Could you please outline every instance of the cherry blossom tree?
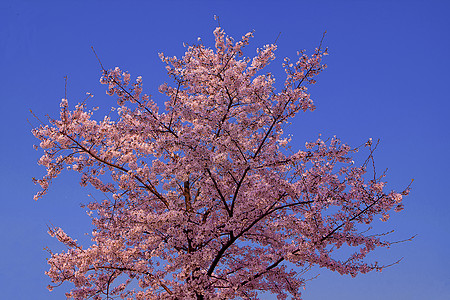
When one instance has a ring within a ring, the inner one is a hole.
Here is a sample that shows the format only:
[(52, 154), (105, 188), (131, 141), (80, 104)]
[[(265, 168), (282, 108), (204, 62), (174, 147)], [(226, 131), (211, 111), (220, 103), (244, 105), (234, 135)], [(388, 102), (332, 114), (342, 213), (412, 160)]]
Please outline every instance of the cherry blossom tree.
[[(168, 98), (163, 113), (149, 95), (143, 94), (141, 76), (132, 82), (130, 74), (118, 68), (103, 71), (100, 83), (107, 85), (107, 94), (118, 99), (109, 116), (95, 119), (87, 99), (70, 110), (67, 98), (62, 99), (59, 119), (51, 119), (32, 131), (44, 152), (38, 163), (46, 168), (48, 173), (41, 179), (34, 179), (42, 188), (34, 198), (39, 199), (46, 193), (52, 180), (66, 169), (80, 173), (80, 186), (91, 186), (104, 194), (104, 200), (91, 202), (86, 205), (93, 224), (92, 244), (86, 247), (70, 237), (60, 228), (50, 228), (48, 232), (66, 246), (68, 250), (50, 254), (48, 275), (53, 283), (49, 289), (68, 281), (74, 286), (66, 297), (77, 299), (258, 299), (258, 291), (270, 292), (280, 298), (302, 299), (300, 291), (305, 285), (304, 272), (316, 266), (352, 276), (385, 268), (375, 262), (368, 262), (366, 256), (376, 248), (391, 246), (384, 234), (369, 233), (368, 226), (375, 219), (388, 220), (390, 212), (402, 210), (402, 197), (408, 194), (409, 187), (401, 192), (385, 191), (384, 175), (377, 176), (371, 171), (375, 146), (371, 140), (354, 149), (335, 137), (306, 143), (303, 150), (292, 150), (289, 137), (282, 133), (295, 114), (316, 109), (307, 89), (326, 66), (321, 61), (328, 51), (320, 46), (309, 56), (302, 51), (294, 63), (286, 58), (282, 64), (287, 78), (277, 92), (273, 75), (261, 72), (275, 57), (276, 44), (265, 45), (253, 58), (244, 57), (243, 50), (253, 35), (249, 32), (236, 42), (219, 27), (214, 31), (215, 45), (213, 50), (201, 44), (187, 45), (183, 58), (160, 56), (174, 84), (162, 84), (158, 90)], [(360, 165), (354, 163), (352, 156), (361, 149), (368, 150), (368, 159)]]

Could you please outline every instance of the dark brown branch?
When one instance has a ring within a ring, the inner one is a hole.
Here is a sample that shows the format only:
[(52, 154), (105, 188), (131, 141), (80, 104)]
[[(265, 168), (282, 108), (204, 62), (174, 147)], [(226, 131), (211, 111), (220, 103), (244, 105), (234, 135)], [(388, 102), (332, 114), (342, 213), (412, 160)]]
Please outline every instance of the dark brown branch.
[(188, 180), (184, 182), (184, 186), (183, 193), (185, 200), (185, 207), (186, 211), (187, 211), (191, 212), (192, 210), (191, 200), (190, 185), (189, 180)]
[[(133, 95), (118, 82), (113, 78), (112, 77), (111, 81), (115, 84), (132, 99), (135, 101), (149, 113), (155, 120), (159, 122), (160, 125), (177, 138), (178, 138), (178, 135), (174, 132), (157, 118), (152, 111), (151, 111), (145, 106)], [(106, 69), (103, 66), (93, 47), (91, 47), (95, 55), (101, 66), (102, 70), (106, 75), (107, 73)]]
[(241, 178), (236, 187), (235, 193), (234, 193), (231, 205), (231, 214), (233, 214), (234, 210), (234, 208), (239, 191), (240, 187), (241, 187), (246, 175), (250, 169), (250, 167), (247, 167), (244, 171), (244, 172)]
[[(285, 206), (275, 207), (275, 206), (287, 193), (283, 193), (268, 209), (268, 210), (257, 218), (238, 234), (235, 236), (231, 231), (230, 238), (226, 244), (224, 244), (217, 254), (214, 260), (211, 264), (208, 270), (207, 274), (210, 276), (219, 262), (226, 250), (238, 239), (244, 234), (250, 230), (255, 225), (264, 218), (274, 212), (274, 211), (288, 207), (289, 206)], [(298, 205), (303, 204), (310, 203), (310, 201), (295, 203)]]
[[(379, 197), (364, 209), (360, 212), (356, 214), (351, 218), (346, 222), (349, 222), (355, 220), (355, 219), (363, 214), (377, 203), (384, 197), (384, 195)], [(331, 236), (337, 231), (345, 225), (345, 223), (343, 223), (337, 227), (325, 236), (320, 240), (321, 242), (325, 240)]]
[(220, 132), (225, 121), (229, 113), (233, 103), (233, 98), (230, 94), (227, 87), (225, 85), (225, 89), (229, 99), (229, 103), (227, 107), (227, 110), (219, 123), (218, 129), (216, 135), (216, 139), (220, 134)]
[(150, 277), (156, 280), (160, 286), (164, 288), (164, 290), (171, 295), (174, 293), (168, 288), (168, 286), (161, 282), (161, 280), (156, 276), (148, 272), (144, 271), (140, 271), (135, 269), (123, 267), (103, 266), (97, 266), (95, 267), (89, 268), (88, 271), (95, 271), (98, 269), (105, 269), (123, 271), (121, 272), (126, 271), (138, 273), (149, 276)]
[(229, 208), (225, 198), (220, 189), (218, 186), (218, 185), (210, 170), (207, 168), (205, 168), (211, 179), (212, 180), (215, 187), (219, 194), (221, 200), (224, 205), (225, 208), (230, 218), (232, 216), (232, 212), (231, 212), (230, 208)]
[[(126, 173), (130, 172), (126, 168), (114, 164), (102, 159), (80, 144), (80, 143), (70, 136), (64, 133), (61, 133), (70, 139), (72, 141), (82, 150), (98, 161), (104, 164), (109, 166), (120, 170)], [(140, 177), (135, 174), (133, 174), (134, 178), (136, 179), (142, 184), (153, 194), (164, 203), (167, 208), (169, 207), (169, 204), (165, 198), (158, 192), (157, 191), (151, 183), (147, 180), (150, 184), (150, 186), (143, 181)]]

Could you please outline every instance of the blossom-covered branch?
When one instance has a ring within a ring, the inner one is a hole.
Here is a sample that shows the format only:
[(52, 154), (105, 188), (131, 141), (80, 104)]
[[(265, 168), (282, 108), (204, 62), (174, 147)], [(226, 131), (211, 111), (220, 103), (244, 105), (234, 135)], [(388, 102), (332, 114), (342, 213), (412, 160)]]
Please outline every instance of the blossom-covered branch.
[[(43, 188), (34, 198), (42, 198), (55, 178), (66, 169), (79, 172), (81, 186), (90, 185), (106, 195), (105, 199), (86, 204), (94, 226), (91, 245), (82, 245), (58, 228), (50, 228), (48, 232), (66, 246), (68, 250), (50, 254), (48, 275), (54, 284), (51, 288), (70, 281), (74, 288), (66, 295), (75, 299), (109, 299), (113, 297), (144, 299), (256, 299), (260, 290), (271, 292), (283, 300), (289, 295), (294, 299), (301, 299), (300, 289), (305, 285), (303, 270), (318, 266), (352, 276), (384, 268), (379, 263), (366, 261), (367, 254), (378, 248), (391, 245), (384, 235), (370, 234), (366, 228), (377, 216), (386, 222), (392, 210), (401, 211), (403, 196), (408, 194), (409, 187), (400, 192), (385, 190), (385, 174), (368, 179), (369, 160), (373, 163), (372, 141), (354, 149), (334, 137), (326, 141), (320, 139), (306, 144), (303, 150), (292, 152), (291, 140), (283, 134), (283, 128), (299, 113), (316, 109), (307, 88), (325, 67), (321, 60), (328, 51), (320, 46), (309, 56), (302, 50), (295, 62), (285, 59), (282, 65), (286, 74), (284, 85), (277, 92), (273, 75), (262, 71), (275, 58), (276, 44), (263, 46), (252, 59), (243, 55), (253, 33), (248, 33), (236, 42), (221, 29), (216, 28), (214, 49), (199, 45), (188, 45), (182, 58), (159, 55), (174, 85), (163, 83), (158, 90), (168, 98), (163, 112), (143, 90), (141, 76), (132, 83), (130, 74), (118, 68), (103, 71), (100, 82), (107, 86), (107, 94), (116, 98), (117, 105), (111, 109), (118, 116), (98, 119), (94, 110), (89, 110), (87, 99), (70, 110), (67, 98), (61, 99), (61, 117), (32, 130), (44, 152), (39, 161), (48, 171), (41, 179), (33, 179)], [(368, 161), (358, 166), (352, 158), (360, 149), (369, 149)], [(345, 245), (355, 251), (341, 261), (334, 253)]]

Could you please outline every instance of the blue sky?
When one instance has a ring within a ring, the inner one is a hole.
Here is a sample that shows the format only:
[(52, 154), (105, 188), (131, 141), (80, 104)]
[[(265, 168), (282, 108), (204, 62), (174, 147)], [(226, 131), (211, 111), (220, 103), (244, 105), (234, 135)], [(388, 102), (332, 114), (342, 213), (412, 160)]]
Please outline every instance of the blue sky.
[(82, 234), (90, 230), (90, 220), (78, 204), (88, 201), (88, 191), (79, 187), (76, 176), (65, 174), (55, 181), (48, 195), (35, 203), (33, 196), (38, 189), (30, 178), (43, 176), (44, 169), (35, 163), (41, 154), (31, 147), (38, 141), (32, 136), (30, 123), (38, 125), (29, 112), (30, 108), (39, 116), (57, 116), (60, 99), (64, 96), (64, 76), (68, 76), (68, 97), (72, 104), (82, 100), (86, 92), (93, 92), (95, 105), (110, 107), (114, 103), (104, 93), (104, 87), (99, 84), (100, 68), (90, 48), (94, 46), (104, 65), (110, 68), (118, 66), (135, 76), (142, 75), (145, 88), (160, 105), (166, 99), (157, 93), (158, 85), (168, 80), (157, 54), (183, 55), (183, 42), (194, 43), (200, 36), (205, 44), (212, 46), (212, 32), (217, 25), (213, 15), (219, 15), (221, 24), (227, 33), (238, 39), (248, 31), (256, 30), (249, 51), (274, 41), (279, 33), (277, 59), (269, 69), (282, 82), (281, 60), (286, 56), (294, 58), (297, 50), (305, 49), (311, 52), (318, 44), (323, 32), (328, 31), (324, 43), (330, 49), (325, 61), (329, 66), (318, 78), (318, 83), (311, 90), (317, 108), (316, 112), (300, 114), (288, 130), (294, 135), (293, 144), (302, 147), (305, 141), (315, 139), (320, 132), (325, 137), (336, 135), (351, 145), (359, 145), (370, 138), (382, 140), (375, 157), (378, 171), (388, 168), (388, 187), (401, 190), (414, 178), (411, 195), (405, 199), (405, 211), (391, 216), (391, 222), (376, 224), (379, 232), (395, 229), (392, 239), (399, 240), (417, 235), (413, 242), (397, 244), (388, 251), (379, 251), (372, 257), (389, 264), (402, 257), (402, 262), (383, 271), (352, 278), (321, 270), (311, 271), (310, 278), (320, 273), (318, 278), (309, 282), (303, 299), (450, 299), (450, 217), (449, 187), (450, 107), (449, 87), (450, 1), (243, 1), (20, 1), (2, 0), (0, 4), (0, 39), (1, 161), (0, 183), (2, 192), (2, 207), (0, 211), (0, 285), (4, 299), (62, 299), (70, 286), (64, 285), (51, 293), (45, 288), (49, 282), (43, 271), (47, 270), (45, 246), (59, 250), (61, 246), (46, 234), (48, 224), (59, 226), (80, 240), (87, 240)]

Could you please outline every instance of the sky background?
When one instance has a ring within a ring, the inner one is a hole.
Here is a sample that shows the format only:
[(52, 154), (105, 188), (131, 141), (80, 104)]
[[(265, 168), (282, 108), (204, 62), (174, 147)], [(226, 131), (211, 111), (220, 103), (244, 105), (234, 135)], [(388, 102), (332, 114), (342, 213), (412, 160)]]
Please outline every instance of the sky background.
[(310, 53), (317, 47), (323, 32), (328, 31), (323, 45), (328, 46), (330, 55), (325, 58), (328, 67), (318, 78), (318, 83), (311, 90), (317, 110), (299, 115), (288, 131), (294, 135), (293, 148), (302, 148), (306, 140), (314, 140), (321, 132), (324, 138), (336, 135), (345, 142), (357, 146), (371, 138), (382, 140), (375, 157), (378, 171), (388, 168), (388, 189), (402, 190), (414, 178), (411, 194), (405, 199), (405, 211), (393, 214), (387, 223), (376, 222), (375, 229), (379, 232), (395, 229), (392, 240), (401, 240), (417, 235), (413, 241), (394, 245), (390, 250), (377, 251), (372, 257), (387, 265), (403, 257), (402, 262), (383, 271), (351, 278), (320, 269), (313, 270), (308, 276), (321, 275), (307, 284), (303, 299), (385, 299), (450, 299), (450, 204), (449, 193), (450, 99), (449, 95), (450, 1), (281, 1), (20, 1), (0, 0), (0, 73), (1, 129), (0, 183), (2, 198), (0, 213), (0, 279), (1, 299), (65, 299), (64, 294), (72, 286), (64, 285), (50, 293), (45, 287), (50, 283), (43, 271), (47, 270), (45, 246), (57, 251), (62, 247), (46, 233), (49, 224), (64, 228), (72, 236), (86, 242), (83, 232), (90, 232), (90, 220), (79, 204), (89, 202), (88, 191), (78, 185), (76, 176), (67, 173), (57, 179), (44, 199), (35, 202), (32, 197), (38, 190), (30, 178), (43, 176), (45, 169), (36, 163), (41, 154), (31, 147), (38, 141), (31, 134), (32, 126), (39, 125), (28, 110), (45, 119), (46, 114), (57, 117), (60, 99), (64, 96), (64, 76), (68, 76), (67, 91), (70, 105), (82, 101), (87, 91), (93, 93), (92, 105), (109, 108), (114, 102), (99, 83), (100, 67), (90, 47), (94, 46), (106, 68), (118, 66), (135, 76), (142, 75), (145, 89), (160, 105), (166, 99), (156, 91), (159, 85), (168, 80), (157, 53), (183, 56), (183, 41), (192, 44), (200, 37), (205, 45), (213, 46), (213, 31), (217, 23), (212, 16), (217, 15), (224, 30), (238, 40), (245, 32), (256, 30), (247, 53), (255, 53), (256, 48), (275, 41), (279, 33), (277, 59), (270, 67), (279, 84), (283, 82), (282, 59), (287, 56), (295, 59), (297, 50), (305, 49)]

